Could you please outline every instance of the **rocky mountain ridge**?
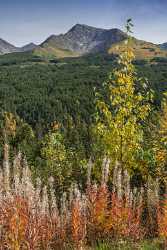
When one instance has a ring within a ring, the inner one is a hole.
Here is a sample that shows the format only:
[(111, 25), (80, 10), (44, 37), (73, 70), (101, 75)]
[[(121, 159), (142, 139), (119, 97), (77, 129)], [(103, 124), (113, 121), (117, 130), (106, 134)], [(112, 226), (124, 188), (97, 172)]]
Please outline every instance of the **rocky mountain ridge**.
[[(32, 43), (26, 45), (20, 48), (16, 47), (0, 38), (0, 54), (4, 54), (16, 52), (20, 52), (33, 51), (36, 55), (44, 57), (76, 57), (92, 53), (117, 53), (116, 46), (119, 45), (122, 47), (122, 43), (127, 37), (126, 33), (117, 28), (111, 29), (105, 29), (93, 27), (83, 24), (75, 24), (67, 33), (58, 35), (52, 35), (39, 45)], [(167, 43), (157, 45), (152, 43), (135, 39), (134, 48), (137, 51), (137, 55), (152, 57), (157, 56), (166, 56)]]
[(70, 29), (67, 33), (59, 35), (53, 35), (44, 41), (41, 45), (42, 48), (51, 47), (56, 47), (56, 48), (68, 50), (79, 54), (82, 55), (89, 53), (103, 52), (107, 50), (113, 44), (122, 41), (126, 38), (126, 34), (120, 30), (118, 29), (102, 29), (89, 26), (80, 24), (76, 24), (72, 29)]

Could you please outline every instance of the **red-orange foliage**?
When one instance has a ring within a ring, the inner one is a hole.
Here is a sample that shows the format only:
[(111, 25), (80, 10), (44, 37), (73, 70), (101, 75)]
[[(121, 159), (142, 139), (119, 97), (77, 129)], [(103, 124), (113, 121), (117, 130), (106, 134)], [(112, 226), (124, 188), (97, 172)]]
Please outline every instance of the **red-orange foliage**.
[[(141, 239), (144, 235), (141, 221), (142, 207), (142, 195), (140, 201), (128, 184), (128, 188), (122, 188), (124, 183), (120, 183), (121, 191), (116, 188), (113, 192), (108, 189), (106, 182), (106, 174), (100, 186), (92, 185), (90, 181), (85, 195), (81, 194), (77, 187), (71, 190), (69, 200), (68, 195), (64, 194), (62, 201), (57, 206), (57, 201), (54, 188), (54, 180), (50, 180), (49, 187), (42, 187), (40, 180), (36, 184), (36, 189), (33, 185), (31, 178), (30, 171), (27, 165), (17, 169), (14, 179), (10, 170), (9, 162), (7, 158), (4, 167), (8, 168), (4, 172), (0, 171), (0, 250), (33, 250), (64, 249), (69, 244), (73, 245), (77, 250), (82, 248), (86, 242), (91, 243), (103, 238), (120, 239)], [(167, 200), (166, 198), (158, 216), (159, 235), (167, 239)], [(104, 165), (105, 169), (104, 173), (108, 173), (108, 165)], [(113, 185), (118, 186), (116, 180)], [(20, 156), (16, 159), (19, 163)]]
[(163, 202), (163, 206), (159, 207), (158, 212), (158, 222), (159, 232), (160, 236), (161, 236), (165, 239), (166, 245), (167, 247), (167, 194)]
[(143, 231), (141, 228), (141, 218), (142, 208), (139, 207), (135, 208), (131, 207), (129, 203), (124, 200), (119, 200), (116, 194), (112, 194), (111, 201), (111, 206), (109, 210), (109, 215), (106, 226), (109, 232), (111, 232), (115, 238), (124, 237), (124, 238), (139, 239), (142, 237)]
[[(44, 249), (46, 250), (53, 246), (58, 249), (70, 240), (70, 243), (74, 245), (76, 249), (81, 249), (86, 241), (95, 240), (106, 237), (116, 239), (120, 238), (137, 240), (142, 238), (144, 235), (141, 223), (141, 218), (142, 208), (138, 206), (133, 207), (125, 200), (119, 200), (116, 194), (109, 192), (106, 185), (101, 185), (100, 187), (90, 186), (85, 196), (73, 197), (71, 203), (68, 203), (68, 207), (64, 213), (54, 213), (47, 211), (46, 213), (42, 213), (31, 206), (28, 201), (28, 198), (20, 196), (9, 196), (1, 200), (0, 215), (0, 221), (1, 227), (0, 233), (1, 240), (0, 245), (1, 249), (21, 250), (22, 249), (33, 250)], [(165, 200), (162, 212), (158, 214), (159, 233), (161, 237), (167, 238), (167, 200)]]
[(72, 239), (77, 250), (78, 249), (82, 249), (83, 244), (85, 239), (86, 233), (86, 218), (82, 207), (81, 203), (79, 199), (75, 199), (72, 203), (71, 216), (71, 223), (72, 235)]
[(1, 232), (1, 245), (3, 250), (5, 246), (12, 250), (23, 250), (21, 249), (33, 250), (41, 248), (47, 250), (51, 244), (54, 237), (56, 233), (56, 224), (54, 220), (50, 217), (46, 215), (42, 215), (37, 213), (37, 212), (32, 210), (28, 203), (26, 198), (15, 196), (14, 199), (4, 201), (1, 207), (0, 212)]
[(23, 249), (25, 248), (26, 244), (25, 240), (26, 230), (28, 223), (29, 219), (27, 215), (27, 202), (19, 197), (15, 197), (14, 199), (10, 201), (8, 200), (4, 202), (1, 208), (1, 212), (0, 214), (1, 220), (3, 227), (3, 240), (6, 246), (10, 249), (18, 250)]
[(90, 186), (87, 191), (88, 207), (88, 235), (89, 241), (95, 241), (99, 238), (101, 238), (105, 236), (106, 232), (106, 222), (108, 214), (109, 193), (107, 186), (104, 184), (99, 187), (95, 186)]
[(143, 235), (144, 231), (142, 230), (141, 223), (141, 218), (142, 208), (140, 207), (133, 208), (124, 200), (119, 200), (116, 194), (109, 193), (107, 187), (104, 185), (97, 189), (97, 190), (89, 188), (89, 194), (88, 192), (89, 202), (89, 231), (91, 235), (91, 238), (103, 237), (107, 236), (117, 238), (127, 238), (140, 239)]

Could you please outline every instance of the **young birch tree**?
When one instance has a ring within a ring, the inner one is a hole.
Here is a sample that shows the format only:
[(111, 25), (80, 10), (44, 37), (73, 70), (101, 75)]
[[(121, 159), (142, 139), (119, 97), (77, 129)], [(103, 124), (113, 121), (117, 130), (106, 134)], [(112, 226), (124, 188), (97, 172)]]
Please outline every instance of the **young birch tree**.
[[(97, 137), (97, 141), (100, 142), (101, 148), (106, 156), (110, 157), (114, 163), (117, 161), (125, 167), (131, 168), (135, 164), (135, 156), (137, 151), (142, 147), (143, 137), (143, 124), (149, 114), (150, 108), (149, 100), (150, 96), (150, 92), (147, 89), (147, 85), (138, 77), (132, 62), (135, 58), (131, 44), (132, 37), (131, 36), (131, 29), (133, 25), (130, 18), (126, 25), (127, 38), (125, 41), (125, 51), (118, 56), (117, 66), (109, 76), (108, 81), (104, 85), (107, 91), (108, 101), (105, 100), (97, 93), (97, 122), (95, 130)], [(144, 96), (141, 92), (137, 92), (135, 88), (136, 84), (142, 86), (145, 90)]]

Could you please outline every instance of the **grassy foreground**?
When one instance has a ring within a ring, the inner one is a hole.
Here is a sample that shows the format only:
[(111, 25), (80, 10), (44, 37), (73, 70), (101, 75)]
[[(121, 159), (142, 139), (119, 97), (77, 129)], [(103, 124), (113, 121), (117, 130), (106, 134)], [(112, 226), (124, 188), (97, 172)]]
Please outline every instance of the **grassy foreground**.
[[(137, 243), (135, 242), (129, 242), (121, 240), (117, 242), (110, 242), (104, 241), (106, 242), (101, 242), (97, 243), (97, 245), (93, 247), (86, 247), (82, 249), (85, 250), (163, 250), (167, 249), (165, 246), (164, 241), (163, 241), (159, 239), (151, 239), (153, 240), (148, 239), (150, 240), (145, 240)], [(76, 250), (72, 247), (70, 248), (66, 250)]]
[(155, 240), (146, 240), (139, 243), (131, 242), (127, 242), (121, 241), (117, 243), (100, 243), (95, 247), (90, 250), (157, 250), (166, 249), (164, 244), (165, 243), (158, 239), (153, 239)]

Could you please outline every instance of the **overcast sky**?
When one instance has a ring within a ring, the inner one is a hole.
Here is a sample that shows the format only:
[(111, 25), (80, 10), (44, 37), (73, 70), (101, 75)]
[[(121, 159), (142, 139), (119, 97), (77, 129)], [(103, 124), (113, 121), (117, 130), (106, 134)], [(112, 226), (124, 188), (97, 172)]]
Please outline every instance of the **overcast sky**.
[(90, 0), (59, 0), (61, 1), (53, 0), (0, 0), (0, 38), (2, 38), (17, 46), (20, 46), (31, 42), (40, 43), (52, 34), (66, 33), (74, 24), (79, 23), (104, 28), (119, 28), (123, 29), (126, 19), (130, 17), (132, 18), (135, 25), (134, 30), (134, 35), (138, 38), (156, 43), (160, 43), (167, 42), (167, 0)]

